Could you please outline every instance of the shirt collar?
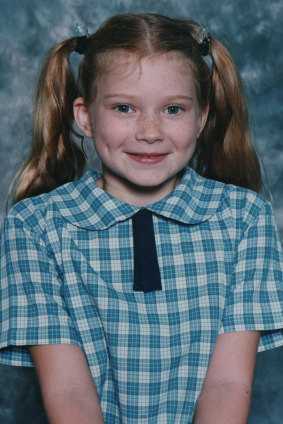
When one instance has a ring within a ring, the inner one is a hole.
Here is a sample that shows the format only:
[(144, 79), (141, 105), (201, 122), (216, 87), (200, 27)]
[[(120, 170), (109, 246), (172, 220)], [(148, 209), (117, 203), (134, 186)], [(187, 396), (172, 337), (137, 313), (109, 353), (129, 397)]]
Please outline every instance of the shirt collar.
[[(88, 171), (80, 180), (61, 186), (50, 194), (53, 203), (67, 221), (79, 227), (91, 230), (103, 230), (108, 228), (118, 222), (126, 220), (139, 211), (141, 207), (131, 205), (118, 200), (100, 188), (95, 182), (101, 175), (93, 171)], [(199, 175), (190, 168), (186, 168), (182, 178), (180, 182), (174, 190), (161, 200), (145, 207), (157, 215), (186, 224), (196, 224), (205, 221), (215, 214), (220, 205), (225, 185), (215, 181), (204, 178)]]

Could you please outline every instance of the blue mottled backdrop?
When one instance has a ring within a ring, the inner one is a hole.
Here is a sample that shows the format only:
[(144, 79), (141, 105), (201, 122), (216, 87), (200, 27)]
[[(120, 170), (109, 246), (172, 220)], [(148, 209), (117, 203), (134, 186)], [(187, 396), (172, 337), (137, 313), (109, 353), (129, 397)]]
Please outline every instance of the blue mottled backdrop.
[[(231, 50), (238, 65), (245, 84), (249, 102), (254, 142), (262, 161), (266, 186), (274, 207), (278, 227), (283, 240), (283, 144), (282, 140), (283, 118), (283, 86), (282, 82), (283, 66), (283, 0), (275, 0), (162, 0), (157, 1), (147, 0), (0, 0), (0, 118), (0, 177), (2, 182), (0, 188), (0, 224), (3, 219), (9, 186), (15, 173), (28, 152), (31, 135), (31, 123), (32, 101), (37, 72), (44, 54), (53, 44), (73, 35), (76, 23), (87, 25), (90, 31), (94, 31), (100, 23), (109, 16), (117, 13), (134, 12), (154, 12), (176, 17), (190, 17), (208, 26), (213, 36), (226, 43)], [(34, 369), (24, 369), (5, 366), (0, 366), (0, 424), (37, 424), (46, 423)], [(275, 350), (259, 354), (257, 363), (249, 424), (279, 424), (283, 422), (283, 347)]]

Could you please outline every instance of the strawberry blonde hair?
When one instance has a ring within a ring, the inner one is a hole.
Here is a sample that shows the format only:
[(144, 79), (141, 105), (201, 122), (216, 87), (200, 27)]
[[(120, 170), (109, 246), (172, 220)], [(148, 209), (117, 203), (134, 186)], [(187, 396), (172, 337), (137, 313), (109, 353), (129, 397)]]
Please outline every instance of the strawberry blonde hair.
[(56, 45), (47, 56), (38, 81), (36, 93), (33, 120), (33, 141), (30, 155), (17, 175), (14, 202), (39, 194), (47, 192), (67, 182), (75, 180), (83, 174), (85, 166), (85, 156), (73, 139), (74, 134), (73, 125), (73, 102), (79, 96), (83, 96), (88, 106), (94, 98), (97, 76), (103, 72), (107, 66), (111, 66), (111, 53), (118, 50), (134, 53), (140, 58), (148, 55), (176, 51), (182, 53), (187, 59), (195, 80), (199, 106), (203, 109), (209, 104), (209, 112), (206, 124), (197, 142), (197, 146), (189, 165), (202, 175), (226, 183), (230, 183), (261, 192), (262, 184), (259, 163), (250, 138), (248, 115), (243, 87), (236, 67), (230, 54), (223, 44), (212, 38), (210, 42), (209, 50), (213, 68), (210, 70), (200, 51), (196, 37), (201, 28), (195, 21), (174, 19), (155, 14), (124, 14), (115, 16), (105, 21), (96, 32), (88, 37), (86, 53), (80, 63), (77, 83), (69, 65), (69, 55), (76, 49), (77, 41), (76, 36)]

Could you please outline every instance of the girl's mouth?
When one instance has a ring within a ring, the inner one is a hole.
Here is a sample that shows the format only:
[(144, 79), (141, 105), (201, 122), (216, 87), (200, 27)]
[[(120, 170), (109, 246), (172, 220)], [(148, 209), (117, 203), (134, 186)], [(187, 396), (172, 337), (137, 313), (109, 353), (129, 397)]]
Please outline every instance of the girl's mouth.
[(155, 164), (160, 162), (166, 158), (167, 154), (160, 154), (156, 153), (148, 154), (132, 153), (128, 153), (129, 157), (133, 160), (139, 163), (144, 164)]

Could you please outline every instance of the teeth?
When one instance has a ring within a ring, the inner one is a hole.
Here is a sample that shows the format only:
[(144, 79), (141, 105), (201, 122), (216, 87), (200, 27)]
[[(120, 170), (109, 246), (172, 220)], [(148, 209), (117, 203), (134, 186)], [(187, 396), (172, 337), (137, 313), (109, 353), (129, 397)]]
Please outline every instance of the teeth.
[(150, 158), (155, 157), (160, 155), (146, 155), (135, 153), (133, 153), (131, 154), (139, 157), (140, 157)]

